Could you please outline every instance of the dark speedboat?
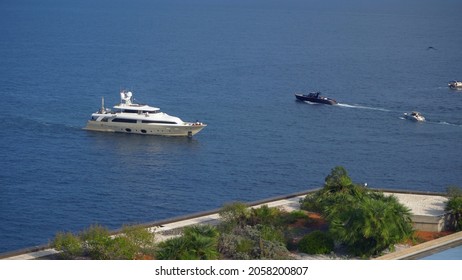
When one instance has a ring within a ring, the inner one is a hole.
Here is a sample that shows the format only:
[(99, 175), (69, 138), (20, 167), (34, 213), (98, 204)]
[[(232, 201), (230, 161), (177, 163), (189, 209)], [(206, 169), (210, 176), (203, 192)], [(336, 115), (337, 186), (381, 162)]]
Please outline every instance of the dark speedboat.
[(319, 103), (323, 104), (334, 105), (338, 103), (336, 100), (322, 96), (321, 97), (320, 92), (312, 92), (308, 94), (300, 94), (296, 93), (295, 95), (297, 99), (298, 100), (302, 101), (306, 101), (314, 103)]

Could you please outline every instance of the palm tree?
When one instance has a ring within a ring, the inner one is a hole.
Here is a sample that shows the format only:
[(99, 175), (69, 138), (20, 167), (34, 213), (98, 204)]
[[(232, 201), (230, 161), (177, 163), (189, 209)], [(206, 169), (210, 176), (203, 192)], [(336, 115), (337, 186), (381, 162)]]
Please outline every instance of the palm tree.
[(336, 166), (336, 167), (332, 169), (330, 174), (325, 178), (324, 190), (332, 192), (336, 192), (341, 191), (348, 188), (352, 185), (353, 185), (351, 178), (349, 177), (347, 172), (345, 168), (341, 166)]
[(450, 212), (452, 216), (452, 221), (451, 219), (452, 226), (455, 230), (460, 231), (462, 230), (462, 189), (456, 186), (452, 186), (448, 187), (447, 191), (449, 198), (447, 202), (444, 210)]
[(209, 225), (198, 225), (194, 226), (185, 228), (183, 233), (188, 245), (187, 244), (188, 254), (191, 259), (206, 260), (210, 260), (215, 259), (219, 256), (218, 249), (218, 240), (219, 234), (218, 230), (214, 227)]
[(157, 259), (164, 260), (179, 260), (186, 259), (187, 248), (187, 244), (186, 240), (182, 237), (175, 237), (162, 242), (158, 245), (158, 249), (156, 255)]
[(218, 231), (213, 227), (209, 225), (195, 225), (197, 226), (188, 227), (183, 230), (183, 236), (178, 237), (167, 240), (159, 244), (159, 247), (157, 253), (157, 258), (164, 260), (206, 260), (215, 259), (219, 256), (218, 249)]
[(392, 249), (393, 245), (408, 238), (412, 233), (412, 227), (410, 214), (410, 210), (399, 203), (395, 197), (386, 197), (382, 195), (374, 194), (370, 194), (358, 199), (348, 207), (342, 207), (342, 211), (332, 211), (330, 217), (331, 222), (329, 230), (334, 237), (348, 246), (352, 253), (366, 257), (377, 254), (386, 249)]

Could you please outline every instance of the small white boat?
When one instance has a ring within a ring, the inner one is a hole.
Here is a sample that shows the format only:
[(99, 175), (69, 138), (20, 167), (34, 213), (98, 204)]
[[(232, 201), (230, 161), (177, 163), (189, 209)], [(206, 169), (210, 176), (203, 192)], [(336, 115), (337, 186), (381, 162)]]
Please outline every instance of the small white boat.
[(132, 92), (124, 90), (120, 92), (121, 99), (121, 103), (114, 106), (114, 111), (104, 108), (104, 97), (102, 100), (102, 106), (100, 110), (92, 114), (90, 119), (84, 129), (96, 131), (129, 133), (153, 135), (172, 136), (186, 136), (191, 137), (208, 125), (200, 122), (183, 122), (180, 118), (161, 112), (159, 108), (153, 107), (143, 104), (138, 104), (133, 102)]
[(425, 117), (418, 112), (414, 111), (410, 113), (404, 113), (404, 118), (410, 120), (418, 122), (422, 122), (425, 121)]
[(448, 87), (452, 89), (462, 89), (462, 82), (454, 80), (455, 81), (451, 81), (448, 83)]

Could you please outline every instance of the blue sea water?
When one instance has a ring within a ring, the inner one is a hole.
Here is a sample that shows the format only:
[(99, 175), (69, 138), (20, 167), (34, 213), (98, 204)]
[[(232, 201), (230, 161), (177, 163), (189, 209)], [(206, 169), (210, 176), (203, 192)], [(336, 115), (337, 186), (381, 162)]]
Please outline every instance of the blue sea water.
[[(367, 182), (370, 187), (443, 192), (448, 185), (462, 185), (462, 91), (448, 90), (448, 80), (462, 79), (462, 2), (458, 0), (322, 1), (308, 0), (145, 0), (118, 1), (100, 0), (66, 1), (1, 0), (0, 5), (0, 83), (1, 87), (0, 134), (0, 252), (46, 243), (59, 231), (77, 231), (96, 223), (115, 229), (130, 223), (142, 223), (220, 207), (228, 201), (251, 201), (320, 187), (333, 166), (345, 166), (354, 182)], [(132, 89), (136, 99), (188, 121), (201, 120), (209, 125), (192, 139), (155, 137), (82, 131), (91, 113), (98, 109), (103, 95), (108, 107), (119, 102), (119, 89)], [(296, 102), (293, 93), (317, 90), (341, 103), (336, 106), (316, 105)], [(429, 120), (424, 123), (415, 123), (401, 119), (402, 113), (418, 110)]]

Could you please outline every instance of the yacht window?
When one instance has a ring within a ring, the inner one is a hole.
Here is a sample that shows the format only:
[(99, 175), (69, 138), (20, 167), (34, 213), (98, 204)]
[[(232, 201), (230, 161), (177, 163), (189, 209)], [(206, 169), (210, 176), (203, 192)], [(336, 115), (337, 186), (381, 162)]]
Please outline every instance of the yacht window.
[(123, 110), (123, 112), (128, 113), (138, 113), (138, 110), (134, 110), (126, 109), (127, 110)]
[(112, 120), (112, 122), (116, 122), (131, 123), (135, 123), (138, 121), (134, 119), (132, 119), (116, 118)]
[(152, 123), (167, 124), (177, 124), (176, 122), (166, 121), (156, 121), (146, 120), (142, 120), (142, 123)]

